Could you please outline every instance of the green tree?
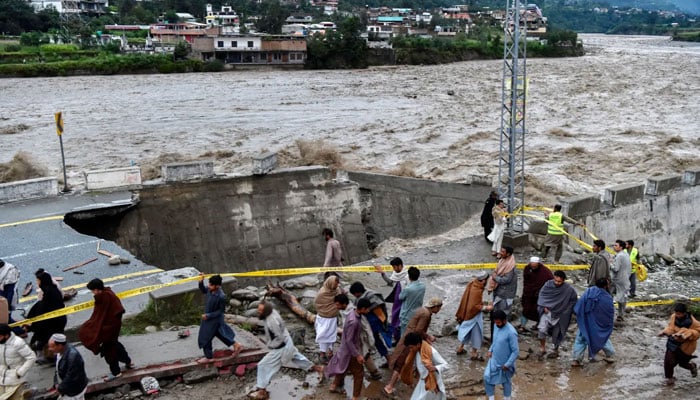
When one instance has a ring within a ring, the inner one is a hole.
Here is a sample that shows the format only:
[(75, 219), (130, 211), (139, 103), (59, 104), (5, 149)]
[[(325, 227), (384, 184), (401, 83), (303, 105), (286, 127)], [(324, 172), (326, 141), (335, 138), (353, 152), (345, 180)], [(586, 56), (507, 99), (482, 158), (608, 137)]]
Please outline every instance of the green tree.
[(182, 41), (182, 40), (177, 43), (175, 47), (173, 56), (175, 61), (182, 60), (186, 59), (189, 53), (190, 47), (189, 49), (189, 45), (186, 41)]
[(289, 13), (284, 10), (278, 0), (268, 0), (263, 3), (259, 13), (260, 13), (260, 17), (256, 23), (256, 27), (259, 31), (273, 34), (277, 34), (281, 33), (281, 28), (289, 14)]

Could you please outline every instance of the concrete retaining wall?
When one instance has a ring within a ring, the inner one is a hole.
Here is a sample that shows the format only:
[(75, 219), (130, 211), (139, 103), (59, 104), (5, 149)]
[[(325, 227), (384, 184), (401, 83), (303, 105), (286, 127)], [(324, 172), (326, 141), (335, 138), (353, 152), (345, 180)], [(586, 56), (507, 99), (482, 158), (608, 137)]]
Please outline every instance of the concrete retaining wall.
[[(681, 184), (681, 175), (671, 175), (649, 178), (645, 185), (636, 183), (612, 187), (605, 190), (606, 202), (601, 206), (599, 196), (594, 194), (562, 199), (563, 210), (566, 215), (584, 222), (588, 228), (608, 244), (612, 244), (616, 239), (627, 240), (632, 239), (643, 254), (663, 253), (675, 256), (687, 256), (697, 254), (700, 248), (700, 185)], [(579, 227), (571, 227), (570, 232), (576, 236), (587, 237)], [(694, 171), (687, 171), (685, 176), (694, 175)]]
[(343, 246), (346, 262), (355, 262), (369, 258), (360, 214), (358, 185), (351, 182), (335, 182), (326, 168), (309, 167), (291, 170), (281, 170), (261, 177), (251, 176), (200, 182), (165, 184), (144, 187), (139, 193), (140, 204), (121, 219), (114, 240), (145, 262), (170, 269), (185, 266), (193, 266), (206, 272), (225, 272), (255, 270), (293, 266), (320, 266), (323, 262), (326, 244), (320, 232), (325, 226), (333, 229)]
[(359, 184), (362, 206), (362, 221), (365, 227), (367, 239), (371, 247), (390, 237), (411, 238), (442, 233), (461, 225), (470, 217), (481, 214), (485, 200), (492, 189), (490, 185), (476, 184), (460, 184), (440, 182), (396, 176), (356, 172), (347, 172), (348, 179)]
[(91, 190), (96, 190), (118, 188), (134, 188), (141, 185), (141, 172), (139, 167), (123, 167), (125, 168), (120, 168), (88, 171), (84, 172), (86, 184), (86, 189)]
[(58, 183), (56, 178), (47, 177), (43, 178), (37, 178), (28, 180), (18, 181), (0, 184), (0, 203), (5, 203), (14, 201), (57, 196), (58, 192)]
[(194, 162), (176, 163), (166, 164), (161, 166), (162, 172), (163, 180), (167, 182), (184, 181), (196, 179), (209, 178), (214, 177), (214, 165), (213, 161), (196, 161)]

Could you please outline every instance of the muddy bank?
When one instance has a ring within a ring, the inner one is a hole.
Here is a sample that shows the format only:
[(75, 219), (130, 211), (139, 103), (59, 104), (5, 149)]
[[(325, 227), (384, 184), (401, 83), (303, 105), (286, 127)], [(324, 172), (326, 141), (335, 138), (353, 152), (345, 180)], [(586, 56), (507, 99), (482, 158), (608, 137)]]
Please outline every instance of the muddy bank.
[[(617, 325), (613, 333), (612, 341), (617, 353), (614, 365), (603, 362), (586, 363), (582, 369), (570, 367), (572, 339), (576, 328), (572, 322), (558, 359), (539, 360), (534, 355), (539, 345), (534, 335), (526, 334), (520, 337), (521, 358), (517, 363), (517, 372), (514, 379), (514, 398), (532, 400), (560, 398), (571, 399), (625, 399), (694, 398), (697, 381), (684, 370), (676, 369), (677, 384), (673, 387), (662, 386), (665, 339), (655, 336), (666, 324), (671, 311), (667, 307), (640, 308), (629, 309), (624, 325)], [(482, 376), (485, 363), (455, 355), (457, 340), (453, 332), (455, 323), (453, 316), (463, 288), (475, 271), (456, 273), (452, 272), (424, 271), (422, 278), (428, 285), (426, 297), (439, 296), (444, 297), (445, 307), (433, 319), (430, 332), (438, 337), (435, 347), (451, 364), (445, 375), (449, 399), (485, 399)], [(489, 247), (479, 236), (461, 240), (433, 242), (421, 247), (396, 251), (387, 242), (382, 258), (369, 261), (384, 262), (396, 255), (401, 256), (407, 265), (429, 263), (482, 262), (491, 261)], [(659, 259), (654, 263), (647, 281), (638, 285), (639, 300), (685, 296), (700, 297), (698, 286), (700, 278), (700, 259), (684, 259), (669, 265)], [(239, 400), (246, 398), (242, 388), (253, 389), (255, 376), (250, 372), (243, 378), (230, 377), (188, 387), (182, 384), (168, 384), (164, 395), (170, 399), (184, 400), (201, 396)], [(274, 379), (271, 387), (272, 399), (343, 399), (339, 396), (329, 393), (325, 385), (318, 385), (315, 374), (304, 375), (296, 371), (283, 369)], [(306, 329), (304, 352), (310, 358), (315, 358), (312, 328), (291, 315), (284, 305), (279, 307), (291, 330)], [(373, 289), (388, 293), (388, 288), (375, 272), (349, 275), (344, 285), (358, 279)], [(383, 398), (380, 390), (390, 377), (389, 370), (381, 370), (384, 376), (382, 381), (366, 380), (363, 395), (371, 399)], [(578, 291), (582, 291), (586, 272), (577, 272), (568, 274)], [(566, 251), (562, 260), (566, 263), (580, 262), (582, 255)], [(404, 385), (398, 385), (396, 399), (410, 398), (411, 390)], [(519, 261), (526, 259), (530, 254), (519, 253), (515, 255)], [(303, 288), (297, 292), (302, 297)]]

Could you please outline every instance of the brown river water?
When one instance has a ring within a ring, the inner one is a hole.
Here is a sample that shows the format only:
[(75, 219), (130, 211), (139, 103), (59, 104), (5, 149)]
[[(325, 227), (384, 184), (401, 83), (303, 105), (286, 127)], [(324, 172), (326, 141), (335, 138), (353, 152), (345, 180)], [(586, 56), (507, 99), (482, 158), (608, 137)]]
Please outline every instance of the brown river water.
[[(78, 181), (82, 171), (135, 164), (148, 168), (166, 161), (206, 158), (214, 159), (217, 172), (249, 173), (251, 157), (265, 150), (281, 152), (293, 159), (298, 152), (296, 140), (321, 141), (342, 155), (344, 168), (389, 171), (405, 165), (420, 177), (462, 182), (470, 175), (497, 176), (502, 66), (502, 61), (474, 61), (434, 66), (405, 66), (333, 71), (284, 71), (272, 70), (162, 75), (86, 76), (0, 80), (0, 132), (17, 132), (0, 135), (0, 162), (7, 162), (18, 151), (28, 152), (52, 174), (60, 175), (60, 152), (52, 113), (62, 110), (65, 122), (64, 142), (70, 181)], [(528, 59), (527, 69), (530, 82), (527, 107), (527, 194), (533, 200), (547, 200), (556, 195), (576, 193), (654, 175), (683, 171), (687, 167), (700, 165), (700, 44), (671, 42), (668, 37), (580, 35), (589, 54), (580, 58)]]

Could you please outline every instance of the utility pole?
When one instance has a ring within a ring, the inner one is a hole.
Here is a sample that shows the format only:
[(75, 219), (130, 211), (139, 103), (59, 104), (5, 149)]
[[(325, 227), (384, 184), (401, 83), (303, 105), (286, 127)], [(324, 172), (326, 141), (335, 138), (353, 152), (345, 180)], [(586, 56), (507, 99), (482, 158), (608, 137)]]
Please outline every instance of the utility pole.
[[(527, 88), (526, 63), (525, 26), (520, 27), (520, 0), (506, 0), (506, 13), (504, 23), (504, 57), (502, 85), (502, 105), (501, 114), (498, 189), (499, 197), (507, 202), (507, 210), (510, 214), (524, 205), (524, 182), (526, 119), (525, 113)], [(508, 218), (506, 231), (514, 234), (523, 233), (523, 217)]]

